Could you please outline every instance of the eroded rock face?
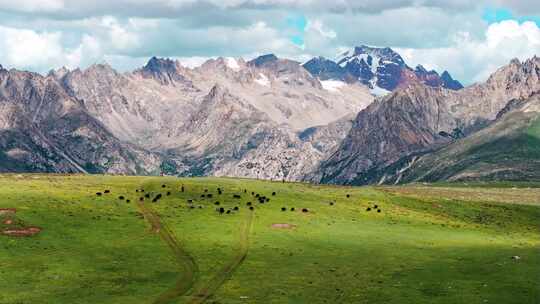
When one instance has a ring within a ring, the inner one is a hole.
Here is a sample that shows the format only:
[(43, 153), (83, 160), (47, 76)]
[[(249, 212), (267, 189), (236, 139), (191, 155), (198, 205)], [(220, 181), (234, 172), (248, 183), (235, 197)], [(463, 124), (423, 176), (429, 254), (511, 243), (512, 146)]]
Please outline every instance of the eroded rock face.
[(451, 142), (454, 138), (448, 135), (454, 133), (466, 136), (490, 124), (512, 99), (525, 99), (540, 91), (540, 59), (535, 57), (522, 63), (515, 60), (495, 73), (484, 83), (472, 86), (462, 90), (456, 91), (419, 85), (413, 85), (378, 100), (358, 114), (350, 132), (335, 153), (321, 164), (321, 168), (310, 177), (312, 180), (332, 183), (346, 183), (361, 184), (378, 182), (387, 168), (404, 158), (438, 148)]
[(326, 150), (314, 147), (313, 141), (299, 139), (297, 134), (307, 128), (328, 124), (359, 111), (373, 100), (366, 87), (357, 84), (347, 85), (335, 90), (327, 90), (297, 62), (270, 56), (247, 63), (240, 59), (222, 58), (210, 60), (196, 69), (185, 68), (176, 61), (152, 57), (144, 67), (131, 73), (119, 73), (106, 64), (94, 65), (84, 70), (59, 69), (51, 72), (45, 77), (36, 74), (2, 70), (7, 80), (3, 82), (4, 97), (0, 103), (0, 126), (5, 132), (2, 138), (3, 163), (16, 159), (15, 165), (3, 170), (10, 171), (98, 172), (141, 174), (222, 175), (297, 180), (308, 170), (312, 170), (324, 156)]
[(33, 73), (3, 70), (0, 74), (0, 151), (1, 171), (65, 172), (98, 172), (140, 174), (148, 174), (159, 166), (158, 156), (144, 150), (120, 142), (101, 123), (88, 113), (81, 102), (69, 95), (53, 77), (46, 77)]

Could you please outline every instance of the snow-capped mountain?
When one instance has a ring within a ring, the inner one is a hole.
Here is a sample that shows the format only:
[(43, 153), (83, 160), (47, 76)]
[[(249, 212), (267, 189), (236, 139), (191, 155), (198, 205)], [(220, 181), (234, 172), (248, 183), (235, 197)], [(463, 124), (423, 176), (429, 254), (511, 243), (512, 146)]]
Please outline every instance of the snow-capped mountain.
[(442, 87), (455, 90), (464, 88), (459, 82), (453, 79), (451, 75), (445, 70), (440, 76), (436, 71), (429, 71), (420, 65), (413, 69), (407, 65), (401, 56), (390, 48), (380, 48), (365, 46), (360, 46), (340, 54), (335, 61), (321, 57), (314, 58), (303, 65), (305, 68), (316, 77), (322, 80), (337, 80), (347, 82), (359, 82), (368, 86), (374, 95), (383, 95), (400, 87), (405, 87), (413, 83), (422, 83), (434, 87)]

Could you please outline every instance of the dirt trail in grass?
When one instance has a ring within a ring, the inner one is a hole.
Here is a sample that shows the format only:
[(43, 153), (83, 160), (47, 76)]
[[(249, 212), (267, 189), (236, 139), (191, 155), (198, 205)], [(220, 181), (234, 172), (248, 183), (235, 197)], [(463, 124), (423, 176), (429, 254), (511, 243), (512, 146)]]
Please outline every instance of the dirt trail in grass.
[(249, 247), (249, 236), (251, 229), (254, 212), (248, 212), (245, 217), (245, 220), (243, 221), (239, 236), (239, 243), (238, 252), (234, 258), (221, 269), (217, 273), (213, 278), (202, 286), (195, 292), (193, 294), (191, 299), (187, 303), (194, 304), (198, 304), (203, 303), (219, 289), (223, 284), (242, 263), (245, 259), (247, 255)]
[(179, 277), (174, 287), (161, 294), (153, 303), (156, 304), (162, 304), (169, 303), (173, 300), (187, 293), (192, 287), (198, 274), (198, 267), (194, 260), (183, 248), (172, 231), (168, 228), (166, 224), (162, 222), (158, 214), (147, 203), (139, 202), (138, 205), (145, 218), (152, 225), (152, 230), (158, 233), (160, 237), (168, 246), (171, 250), (175, 259), (180, 267), (179, 272)]

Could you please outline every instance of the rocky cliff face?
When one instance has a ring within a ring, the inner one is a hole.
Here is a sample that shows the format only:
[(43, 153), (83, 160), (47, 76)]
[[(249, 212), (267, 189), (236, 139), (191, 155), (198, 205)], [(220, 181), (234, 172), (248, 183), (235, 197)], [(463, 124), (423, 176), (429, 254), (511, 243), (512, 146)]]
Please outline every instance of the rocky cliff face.
[(535, 57), (522, 63), (514, 60), (509, 65), (498, 70), (485, 83), (472, 86), (462, 90), (456, 91), (419, 85), (413, 85), (376, 101), (357, 116), (350, 132), (335, 153), (321, 164), (321, 168), (311, 178), (317, 181), (332, 183), (361, 184), (379, 182), (389, 168), (400, 168), (400, 162), (417, 154), (422, 154), (441, 147), (449, 143), (457, 137), (466, 136), (490, 124), (511, 99), (519, 99), (528, 98), (540, 90), (540, 59)]
[(70, 172), (98, 172), (140, 174), (149, 174), (159, 167), (159, 156), (141, 149), (120, 142), (97, 120), (88, 113), (80, 101), (68, 95), (54, 78), (46, 77), (33, 73), (0, 70), (0, 158), (2, 171)]
[(512, 99), (498, 114), (495, 120), (487, 127), (467, 137), (452, 140), (449, 144), (432, 152), (410, 158), (400, 166), (387, 171), (381, 179), (382, 183), (393, 183), (447, 181), (492, 180), (540, 181), (540, 95), (536, 94), (526, 99)]

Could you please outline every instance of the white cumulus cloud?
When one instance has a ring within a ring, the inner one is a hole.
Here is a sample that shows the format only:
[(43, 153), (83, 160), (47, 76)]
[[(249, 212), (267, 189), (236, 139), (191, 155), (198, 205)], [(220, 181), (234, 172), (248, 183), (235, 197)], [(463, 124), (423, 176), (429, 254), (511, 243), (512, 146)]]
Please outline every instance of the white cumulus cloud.
[(507, 64), (511, 59), (516, 58), (523, 60), (540, 54), (540, 29), (535, 22), (526, 22), (520, 23), (511, 19), (491, 24), (486, 31), (483, 39), (474, 39), (466, 31), (456, 34), (453, 44), (447, 47), (439, 48), (413, 49), (407, 48), (397, 49), (407, 61), (413, 64), (422, 64), (428, 67), (440, 70), (447, 69), (454, 77), (467, 83), (482, 81), (501, 66)]

